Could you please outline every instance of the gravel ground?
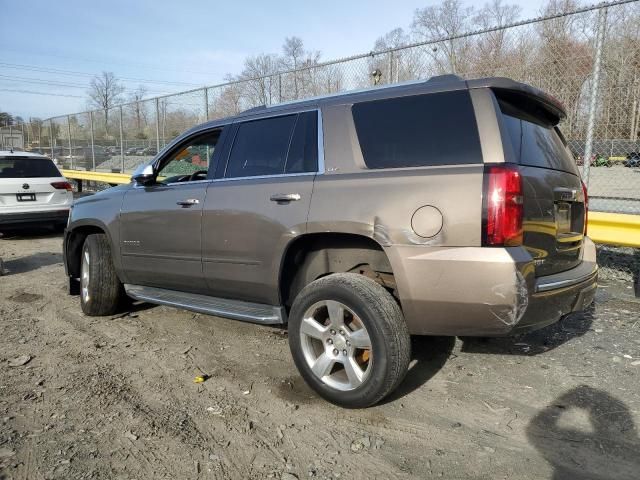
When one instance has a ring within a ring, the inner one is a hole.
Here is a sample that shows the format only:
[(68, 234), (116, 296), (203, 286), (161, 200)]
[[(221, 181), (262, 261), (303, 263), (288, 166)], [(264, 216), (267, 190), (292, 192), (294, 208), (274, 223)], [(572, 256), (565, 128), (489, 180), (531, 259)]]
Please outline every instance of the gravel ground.
[[(289, 356), (286, 330), (247, 324), (172, 309), (139, 304), (126, 314), (103, 318), (86, 318), (81, 312), (78, 298), (66, 296), (60, 235), (33, 233), (0, 239), (0, 252), (6, 271), (0, 282), (0, 479), (93, 478), (115, 479), (338, 478), (573, 479), (638, 479), (640, 475), (640, 300), (633, 298), (629, 271), (617, 267), (619, 261), (639, 261), (630, 250), (600, 250), (603, 272), (594, 311), (569, 317), (550, 328), (515, 338), (489, 339), (413, 338), (413, 366), (398, 392), (381, 405), (365, 410), (343, 410), (318, 399), (301, 381)], [(194, 376), (208, 374), (205, 383), (194, 383)]]

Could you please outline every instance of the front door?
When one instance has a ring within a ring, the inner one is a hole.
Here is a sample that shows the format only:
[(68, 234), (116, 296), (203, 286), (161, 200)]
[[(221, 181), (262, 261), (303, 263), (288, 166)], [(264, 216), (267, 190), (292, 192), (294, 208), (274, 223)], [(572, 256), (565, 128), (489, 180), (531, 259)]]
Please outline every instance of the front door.
[(208, 184), (208, 171), (216, 163), (214, 154), (221, 130), (215, 129), (191, 137), (170, 150), (157, 164), (157, 181), (147, 186), (134, 186), (124, 196), (121, 212), (120, 246), (126, 278), (129, 283), (199, 293), (207, 292), (202, 271), (201, 246), (201, 220)]

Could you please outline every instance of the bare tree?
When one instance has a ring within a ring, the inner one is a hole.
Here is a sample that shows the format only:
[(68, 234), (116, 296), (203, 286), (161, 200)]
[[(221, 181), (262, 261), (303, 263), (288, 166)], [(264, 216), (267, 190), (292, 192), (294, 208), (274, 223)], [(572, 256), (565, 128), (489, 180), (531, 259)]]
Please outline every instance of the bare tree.
[[(414, 48), (397, 50), (381, 55), (375, 55), (369, 62), (369, 68), (370, 72), (380, 70), (383, 74), (382, 81), (391, 83), (418, 78), (421, 63), (420, 58), (422, 52)], [(381, 51), (400, 48), (411, 42), (410, 36), (401, 28), (395, 28), (377, 39), (374, 45), (374, 51)]]
[[(286, 96), (296, 99), (306, 95), (306, 91), (315, 89), (314, 80), (310, 69), (320, 61), (320, 52), (306, 50), (302, 39), (298, 37), (295, 36), (286, 38), (282, 48), (284, 54), (280, 59), (282, 66), (288, 70), (296, 70), (286, 77), (292, 79), (292, 94)], [(297, 70), (301, 68), (305, 68), (302, 72)], [(286, 85), (284, 90), (287, 90)]]
[(472, 7), (464, 7), (461, 0), (444, 0), (441, 4), (415, 10), (412, 26), (415, 35), (422, 41), (430, 41), (447, 37), (449, 38), (427, 50), (438, 66), (438, 73), (458, 73), (463, 67), (468, 58), (470, 47), (470, 42), (468, 38), (452, 38), (468, 32), (471, 28), (474, 11)]
[[(499, 29), (480, 36), (476, 44), (477, 54), (473, 55), (475, 60), (474, 71), (480, 71), (482, 75), (495, 75), (515, 49), (511, 46), (515, 44), (512, 32), (506, 29)], [(516, 21), (520, 15), (521, 9), (518, 5), (506, 4), (501, 0), (493, 0), (480, 9), (473, 20), (476, 27), (482, 29), (487, 29), (493, 27), (503, 27)]]
[(245, 61), (243, 72), (237, 80), (248, 80), (242, 86), (246, 92), (250, 104), (254, 106), (263, 105), (271, 105), (273, 98), (273, 86), (272, 76), (278, 72), (279, 60), (277, 56), (272, 54), (259, 54), (259, 55), (248, 57)]
[(95, 77), (91, 80), (90, 87), (88, 94), (91, 104), (103, 110), (104, 114), (105, 133), (108, 135), (108, 130), (109, 110), (122, 101), (122, 95), (125, 90), (124, 86), (120, 83), (112, 72), (104, 72), (100, 75)]
[(147, 90), (144, 86), (140, 85), (136, 90), (131, 93), (130, 98), (131, 104), (131, 108), (136, 124), (136, 129), (138, 130), (138, 134), (141, 134), (143, 128), (147, 123), (147, 114), (146, 110), (142, 101), (147, 94)]

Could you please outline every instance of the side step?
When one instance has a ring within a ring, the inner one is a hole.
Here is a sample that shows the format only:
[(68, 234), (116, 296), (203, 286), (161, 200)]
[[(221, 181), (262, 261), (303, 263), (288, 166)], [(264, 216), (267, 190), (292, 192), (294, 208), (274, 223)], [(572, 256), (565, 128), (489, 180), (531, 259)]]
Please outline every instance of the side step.
[(286, 324), (286, 313), (284, 307), (261, 304), (220, 298), (197, 294), (144, 286), (125, 284), (125, 292), (131, 297), (137, 300), (180, 308), (210, 315), (263, 324)]

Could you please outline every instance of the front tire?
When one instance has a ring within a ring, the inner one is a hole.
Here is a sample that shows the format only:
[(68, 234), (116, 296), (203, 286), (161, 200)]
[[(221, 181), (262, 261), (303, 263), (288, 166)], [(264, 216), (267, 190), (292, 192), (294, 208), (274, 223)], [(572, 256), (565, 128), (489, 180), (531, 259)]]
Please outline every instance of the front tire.
[(89, 316), (106, 316), (116, 313), (124, 296), (123, 286), (116, 273), (112, 258), (110, 244), (105, 234), (91, 234), (85, 240), (81, 254), (81, 270), (80, 285), (81, 307), (84, 313)]
[(324, 277), (307, 285), (295, 299), (289, 316), (289, 343), (294, 361), (306, 383), (325, 399), (337, 405), (348, 408), (363, 408), (376, 404), (397, 387), (406, 374), (410, 358), (410, 336), (399, 305), (389, 292), (372, 280), (361, 275), (349, 273), (339, 273)]

